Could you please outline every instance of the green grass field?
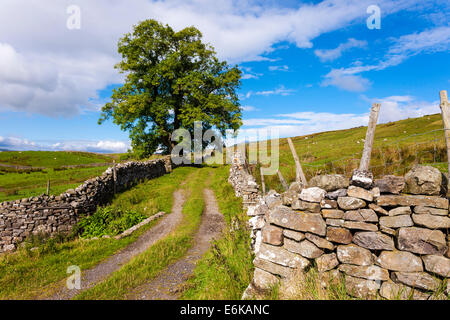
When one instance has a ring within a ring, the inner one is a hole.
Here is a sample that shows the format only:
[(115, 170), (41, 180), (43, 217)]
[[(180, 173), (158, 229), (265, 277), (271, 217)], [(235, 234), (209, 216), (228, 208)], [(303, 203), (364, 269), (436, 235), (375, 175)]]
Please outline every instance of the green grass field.
[[(0, 152), (0, 202), (32, 197), (41, 195), (47, 191), (47, 182), (50, 181), (50, 194), (54, 195), (58, 195), (71, 188), (75, 188), (88, 179), (101, 175), (109, 166), (101, 164), (110, 164), (114, 161), (118, 162), (135, 160), (127, 154), (100, 154), (84, 152), (72, 152), (32, 151), (8, 151), (4, 152)], [(148, 159), (156, 159), (162, 157), (159, 155), (154, 155)]]
[(21, 173), (15, 173), (13, 172), (0, 175), (0, 202), (25, 198), (41, 195), (46, 192), (47, 186), (47, 181), (50, 180), (50, 194), (58, 195), (67, 190), (78, 186), (88, 179), (102, 174), (108, 167), (103, 167), (81, 168), (68, 169), (62, 170), (48, 169), (39, 172)]
[(75, 188), (87, 179), (100, 175), (106, 170), (108, 166), (83, 167), (75, 168), (66, 168), (63, 166), (81, 166), (110, 163), (120, 155), (105, 155), (83, 152), (62, 152), (40, 151), (9, 151), (7, 152), (0, 152), (0, 164), (11, 166), (18, 166), (26, 168), (0, 167), (0, 202), (37, 196), (46, 192), (47, 188), (47, 181), (50, 180), (50, 194), (57, 195), (71, 188)]
[[(403, 120), (395, 122), (377, 125), (371, 162), (371, 170), (376, 177), (386, 174), (404, 175), (414, 164), (430, 164), (445, 172), (447, 171), (447, 160), (446, 147), (442, 121), (440, 113), (417, 118)], [(350, 129), (325, 132), (303, 136), (293, 137), (292, 140), (306, 176), (308, 180), (316, 174), (333, 173), (339, 173), (350, 177), (352, 170), (358, 167), (364, 143), (367, 127), (358, 127)], [(288, 182), (295, 181), (295, 164), (288, 144), (287, 139), (280, 139), (279, 146), (280, 171)], [(277, 175), (265, 177), (266, 190), (273, 189), (279, 191), (283, 190)], [(253, 173), (260, 182), (259, 164), (253, 169)], [(268, 149), (270, 154), (270, 143)]]
[(117, 156), (84, 152), (46, 151), (7, 151), (5, 152), (0, 152), (0, 163), (3, 164), (13, 165), (52, 168), (68, 165), (80, 165), (98, 163), (110, 163), (113, 159), (117, 160)]

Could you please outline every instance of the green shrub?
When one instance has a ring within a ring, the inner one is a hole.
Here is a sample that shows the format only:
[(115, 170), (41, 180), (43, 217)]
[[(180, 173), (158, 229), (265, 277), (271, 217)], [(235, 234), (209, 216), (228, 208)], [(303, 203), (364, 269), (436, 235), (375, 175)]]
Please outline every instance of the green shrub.
[(144, 220), (146, 216), (140, 213), (133, 211), (122, 211), (122, 210), (110, 207), (105, 207), (103, 208), (99, 208), (93, 215), (83, 218), (76, 227), (76, 230), (81, 238), (85, 238), (100, 237), (106, 235), (113, 236), (119, 234)]

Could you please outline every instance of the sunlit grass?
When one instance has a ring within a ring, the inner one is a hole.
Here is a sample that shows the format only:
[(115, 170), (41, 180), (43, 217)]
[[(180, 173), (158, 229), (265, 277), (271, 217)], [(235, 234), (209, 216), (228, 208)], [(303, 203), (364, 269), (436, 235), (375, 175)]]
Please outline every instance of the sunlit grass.
[[(71, 265), (78, 265), (83, 271), (97, 264), (134, 241), (143, 232), (155, 224), (159, 220), (155, 220), (131, 235), (120, 240), (110, 239), (102, 239), (91, 241), (74, 240), (61, 243), (51, 241), (43, 244), (32, 251), (23, 247), (16, 252), (0, 255), (0, 299), (27, 299), (42, 293), (41, 291), (46, 291), (56, 283), (67, 277), (66, 268)], [(117, 196), (112, 202), (112, 206), (124, 206), (148, 216), (160, 211), (170, 212), (173, 202), (172, 194), (190, 173), (194, 172), (196, 168), (181, 167), (176, 169), (170, 174), (148, 181)], [(131, 200), (136, 192), (144, 195), (138, 200)]]
[(224, 214), (227, 225), (223, 237), (213, 242), (213, 245), (197, 264), (193, 276), (187, 283), (183, 297), (185, 299), (241, 299), (243, 292), (250, 282), (252, 277), (253, 269), (252, 261), (253, 255), (250, 249), (250, 231), (246, 226), (246, 222), (248, 218), (244, 213), (242, 206), (242, 200), (236, 197), (233, 189), (227, 181), (229, 170), (229, 166), (226, 166), (215, 169), (216, 173), (212, 181), (211, 186), (214, 191), (219, 207), (220, 212)]

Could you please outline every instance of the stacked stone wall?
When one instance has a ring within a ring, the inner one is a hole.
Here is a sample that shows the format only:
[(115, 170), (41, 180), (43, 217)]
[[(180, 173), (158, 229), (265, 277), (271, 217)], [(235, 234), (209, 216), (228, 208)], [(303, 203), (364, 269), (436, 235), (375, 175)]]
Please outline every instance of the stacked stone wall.
[[(298, 270), (306, 270), (314, 266), (318, 269), (323, 285), (327, 285), (327, 279), (342, 279), (349, 294), (361, 298), (393, 298), (437, 299), (435, 292), (442, 292), (441, 299), (449, 296), (450, 258), (449, 232), (450, 227), (449, 202), (445, 195), (447, 182), (445, 176), (433, 167), (417, 166), (403, 177), (387, 176), (374, 181), (370, 187), (364, 188), (349, 184), (349, 179), (339, 175), (323, 175), (312, 178), (306, 189), (294, 181), (287, 192), (280, 194), (272, 190), (262, 197), (255, 193), (252, 197), (259, 200), (248, 207), (247, 213), (251, 218), (255, 270), (253, 279), (243, 297), (248, 297), (265, 290), (280, 282), (289, 285)], [(236, 162), (230, 170), (230, 181), (237, 176), (245, 176), (240, 171), (240, 157), (236, 156)], [(246, 179), (234, 179), (242, 184), (234, 188), (239, 191), (246, 186)]]
[(50, 235), (60, 232), (67, 232), (77, 223), (81, 214), (89, 214), (95, 212), (97, 206), (106, 204), (113, 198), (114, 192), (122, 192), (133, 185), (142, 181), (159, 177), (172, 171), (173, 165), (169, 157), (141, 162), (133, 161), (116, 165), (116, 180), (114, 184), (114, 172), (113, 167), (108, 168), (102, 175), (88, 180), (75, 189), (70, 189), (58, 196), (48, 196), (44, 195), (0, 203), (0, 252), (12, 251), (23, 241), (32, 234), (44, 233)]

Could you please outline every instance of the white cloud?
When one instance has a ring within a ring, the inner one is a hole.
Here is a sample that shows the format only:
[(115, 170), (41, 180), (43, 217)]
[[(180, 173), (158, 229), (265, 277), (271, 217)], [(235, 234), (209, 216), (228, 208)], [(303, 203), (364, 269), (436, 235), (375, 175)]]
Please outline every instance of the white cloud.
[(289, 69), (290, 68), (286, 65), (281, 65), (283, 66), (270, 66), (267, 68), (271, 71), (288, 71)]
[(255, 92), (255, 95), (269, 96), (270, 95), (278, 95), (285, 96), (290, 95), (297, 91), (294, 89), (287, 89), (282, 85), (276, 89), (270, 90), (259, 91)]
[(252, 71), (252, 68), (248, 67), (241, 67), (242, 71), (243, 71), (241, 79), (257, 79), (264, 74), (260, 73), (257, 73)]
[(19, 138), (15, 137), (4, 137), (0, 136), (0, 149), (15, 150), (25, 150), (22, 148), (32, 148), (32, 149), (36, 147), (35, 143), (26, 139)]
[(261, 110), (253, 106), (247, 105), (244, 106), (241, 106), (241, 108), (243, 111), (250, 112), (254, 111), (258, 111)]
[(355, 92), (359, 92), (364, 91), (371, 85), (371, 82), (367, 79), (359, 75), (350, 74), (346, 73), (345, 69), (332, 69), (325, 77), (321, 84), (323, 86), (328, 86), (332, 85), (344, 90)]
[(246, 126), (267, 126), (283, 124), (302, 124), (306, 121), (302, 121), (293, 119), (284, 119), (264, 118), (253, 118), (251, 119), (244, 119), (243, 121), (243, 125)]
[(247, 99), (254, 95), (265, 96), (277, 95), (286, 96), (290, 95), (298, 90), (292, 89), (288, 89), (283, 86), (285, 85), (280, 85), (279, 87), (275, 89), (269, 90), (255, 91), (257, 92), (252, 91), (248, 91), (245, 95), (241, 95), (240, 98), (242, 100)]
[(374, 99), (374, 101), (381, 103), (379, 118), (379, 123), (383, 123), (405, 119), (410, 118), (420, 117), (426, 115), (440, 113), (439, 101), (430, 102), (416, 101), (414, 97), (408, 96), (393, 96), (380, 99)]
[(367, 47), (367, 41), (359, 40), (353, 39), (355, 38), (351, 38), (346, 42), (341, 44), (337, 47), (333, 49), (327, 49), (329, 50), (322, 49), (318, 49), (314, 51), (315, 55), (318, 56), (320, 60), (324, 62), (327, 61), (332, 61), (340, 57), (341, 57), (342, 53), (349, 50), (353, 48), (363, 48)]
[(35, 150), (60, 151), (81, 151), (103, 153), (125, 153), (130, 147), (130, 141), (114, 141), (110, 140), (90, 141), (83, 140), (61, 141), (58, 142), (44, 141), (37, 142), (22, 138), (16, 137), (4, 137), (0, 136), (0, 149), (4, 149), (16, 151)]
[(257, 74), (243, 73), (241, 79), (245, 80), (248, 79), (258, 79), (261, 74)]
[(73, 150), (78, 151), (83, 151), (105, 153), (122, 153), (127, 151), (130, 146), (130, 144), (126, 142), (120, 141), (103, 140), (99, 141), (67, 141), (59, 143), (54, 148), (58, 150), (71, 151)]
[[(122, 77), (112, 67), (120, 58), (117, 53), (117, 42), (123, 34), (132, 30), (132, 25), (144, 19), (153, 18), (173, 26), (176, 31), (193, 24), (203, 32), (205, 41), (210, 43), (215, 47), (219, 57), (233, 63), (248, 61), (273, 61), (278, 59), (268, 58), (263, 55), (274, 51), (279, 43), (283, 41), (294, 43), (301, 48), (312, 48), (312, 40), (322, 34), (333, 31), (359, 21), (364, 24), (365, 10), (372, 0), (326, 0), (316, 4), (304, 3), (292, 8), (282, 8), (276, 5), (261, 4), (257, 1), (242, 1), (176, 0), (160, 1), (138, 0), (131, 1), (89, 0), (79, 0), (75, 2), (81, 9), (81, 30), (70, 30), (66, 29), (67, 7), (73, 4), (72, 0), (49, 1), (11, 0), (1, 0), (0, 20), (5, 27), (0, 29), (0, 59), (3, 63), (0, 69), (0, 111), (11, 110), (55, 116), (70, 116), (86, 110), (98, 110), (98, 106), (90, 101), (98, 99), (97, 92), (110, 84), (122, 82)], [(385, 16), (409, 6), (417, 0), (384, 0), (379, 2)], [(251, 78), (258, 75), (246, 75)]]
[(398, 65), (410, 57), (423, 53), (430, 53), (450, 50), (450, 27), (446, 26), (427, 30), (418, 33), (414, 33), (391, 39), (393, 44), (388, 50), (383, 58), (379, 63), (370, 65), (363, 65), (360, 62), (354, 66), (346, 68), (333, 69), (325, 76), (322, 85), (327, 86), (332, 85), (348, 91), (364, 91), (369, 87), (371, 82), (358, 74), (370, 71), (377, 71), (386, 69), (386, 68)]

